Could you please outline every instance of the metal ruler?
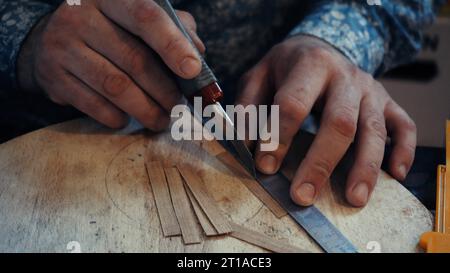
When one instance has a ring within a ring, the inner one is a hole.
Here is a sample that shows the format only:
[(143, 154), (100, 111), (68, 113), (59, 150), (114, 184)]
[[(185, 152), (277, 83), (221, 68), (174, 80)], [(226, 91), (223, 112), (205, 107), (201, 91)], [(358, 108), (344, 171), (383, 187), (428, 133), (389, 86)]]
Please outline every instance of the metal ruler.
[(257, 173), (257, 180), (288, 213), (315, 241), (325, 251), (329, 253), (355, 253), (358, 251), (350, 242), (315, 206), (303, 207), (299, 206), (292, 201), (289, 194), (291, 182), (280, 172), (276, 174), (269, 176)]
[[(259, 182), (262, 186), (288, 213), (309, 235), (325, 252), (332, 253), (356, 253), (357, 249), (352, 244), (315, 206), (302, 207), (294, 203), (290, 197), (290, 188), (291, 182), (280, 172), (270, 176), (257, 172), (255, 179)], [(337, 169), (333, 175), (333, 180), (340, 180), (345, 179), (345, 164), (341, 164)], [(313, 135), (302, 131), (301, 136), (304, 141), (302, 149), (307, 150), (313, 139)], [(220, 141), (223, 147), (239, 159), (231, 144), (224, 141)], [(347, 157), (344, 161), (349, 161)]]

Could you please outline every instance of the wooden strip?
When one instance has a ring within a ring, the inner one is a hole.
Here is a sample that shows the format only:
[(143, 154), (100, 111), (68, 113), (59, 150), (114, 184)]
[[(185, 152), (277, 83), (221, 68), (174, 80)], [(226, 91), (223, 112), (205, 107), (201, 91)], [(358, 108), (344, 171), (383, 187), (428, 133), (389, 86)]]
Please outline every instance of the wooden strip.
[(228, 152), (225, 152), (218, 155), (217, 158), (226, 166), (232, 171), (236, 173), (239, 177), (242, 183), (274, 214), (277, 218), (281, 218), (287, 215), (287, 213), (269, 193), (252, 177), (248, 173), (240, 163)]
[(186, 192), (190, 200), (195, 213), (200, 224), (206, 236), (217, 236), (218, 234), (216, 230), (203, 211), (197, 201), (188, 187), (186, 185)]
[(232, 229), (229, 223), (220, 210), (215, 204), (215, 202), (208, 194), (205, 190), (205, 187), (201, 179), (191, 168), (184, 165), (179, 165), (178, 168), (186, 183), (193, 194), (193, 195), (212, 224), (219, 234), (226, 234), (231, 233)]
[(233, 232), (229, 235), (235, 238), (246, 242), (265, 249), (273, 252), (280, 253), (306, 253), (309, 252), (299, 248), (291, 245), (281, 240), (275, 239), (268, 236), (262, 233), (252, 230), (240, 225), (230, 222), (233, 229)]
[(217, 159), (222, 162), (225, 166), (237, 176), (240, 178), (251, 178), (251, 176), (245, 168), (238, 161), (233, 155), (226, 151), (222, 153), (221, 153), (216, 156)]
[(226, 150), (219, 142), (215, 141), (209, 141), (205, 140), (200, 142), (202, 143), (200, 144), (203, 150), (205, 151), (210, 155), (215, 157), (216, 156), (224, 152), (226, 152)]
[(163, 168), (161, 163), (156, 161), (151, 162), (147, 162), (145, 163), (148, 175), (152, 189), (162, 229), (164, 236), (168, 237), (172, 236), (176, 236), (181, 234), (181, 230), (177, 219), (175, 213), (172, 203), (170, 195), (169, 190)]
[(192, 208), (184, 187), (183, 182), (179, 173), (177, 169), (172, 167), (173, 168), (164, 168), (170, 192), (172, 202), (178, 222), (180, 226), (183, 240), (184, 244), (194, 244), (201, 243), (200, 230), (195, 217), (194, 212)]

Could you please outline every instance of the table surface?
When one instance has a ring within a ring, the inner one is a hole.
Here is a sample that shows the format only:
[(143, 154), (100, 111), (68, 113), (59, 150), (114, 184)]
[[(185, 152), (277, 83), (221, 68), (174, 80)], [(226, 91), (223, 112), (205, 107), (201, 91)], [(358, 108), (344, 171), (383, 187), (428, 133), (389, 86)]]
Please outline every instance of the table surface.
[[(180, 237), (163, 238), (151, 189), (144, 165), (144, 160), (158, 159), (168, 166), (180, 163), (190, 164), (203, 177), (208, 191), (227, 216), (235, 222), (278, 239), (286, 240), (298, 247), (318, 253), (320, 249), (288, 215), (278, 220), (215, 156), (223, 149), (215, 142), (173, 141), (169, 133), (155, 134), (129, 130), (114, 131), (103, 127), (88, 119), (80, 119), (42, 129), (15, 139), (0, 146), (0, 251), (13, 252), (69, 252), (79, 247), (82, 252), (264, 252), (264, 250), (230, 237), (206, 238), (202, 244), (184, 246)], [(369, 204), (364, 208), (352, 208), (347, 205), (339, 192), (339, 185), (327, 186), (321, 194), (316, 205), (361, 252), (381, 251), (386, 252), (418, 252), (417, 244), (420, 234), (432, 229), (432, 216), (422, 204), (398, 182), (383, 172), (380, 177)], [(291, 152), (285, 170), (288, 176), (301, 159), (303, 148), (300, 141)]]

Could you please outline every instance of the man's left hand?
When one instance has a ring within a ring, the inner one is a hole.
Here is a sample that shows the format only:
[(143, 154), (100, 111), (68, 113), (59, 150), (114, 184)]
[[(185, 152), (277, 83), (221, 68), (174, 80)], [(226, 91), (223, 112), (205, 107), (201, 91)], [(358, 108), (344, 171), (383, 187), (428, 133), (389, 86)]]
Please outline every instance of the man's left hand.
[(393, 150), (389, 166), (390, 173), (398, 180), (404, 180), (413, 162), (416, 144), (416, 128), (414, 123), (404, 110), (395, 103), (380, 83), (369, 74), (362, 71), (331, 45), (319, 39), (308, 36), (295, 36), (276, 46), (252, 69), (243, 77), (243, 87), (236, 103), (246, 106), (251, 104), (258, 105), (272, 103), (280, 106), (280, 136), (278, 149), (272, 152), (262, 152), (257, 145), (255, 158), (258, 169), (267, 174), (272, 174), (278, 171), (294, 137), (300, 128), (302, 123), (313, 109), (321, 110), (322, 114), (320, 129), (311, 147), (296, 172), (291, 188), (291, 197), (297, 204), (306, 206), (313, 204), (323, 186), (329, 181), (329, 177), (352, 143), (355, 142), (356, 151), (354, 164), (348, 176), (346, 196), (349, 203), (358, 207), (366, 205), (377, 181), (384, 153), (388, 132), (392, 139)]

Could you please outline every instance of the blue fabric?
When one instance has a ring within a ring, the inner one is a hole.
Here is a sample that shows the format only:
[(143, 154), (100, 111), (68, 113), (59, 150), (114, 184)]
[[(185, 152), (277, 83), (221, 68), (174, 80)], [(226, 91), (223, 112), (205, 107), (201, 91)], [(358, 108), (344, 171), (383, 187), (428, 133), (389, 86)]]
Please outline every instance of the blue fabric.
[(22, 43), (30, 30), (36, 23), (42, 17), (53, 9), (51, 5), (34, 1), (24, 0), (10, 1), (12, 0), (0, 0), (0, 89), (10, 89), (16, 87), (16, 62)]
[(382, 73), (389, 69), (409, 61), (417, 54), (421, 47), (421, 30), (433, 22), (437, 7), (445, 1), (419, 0), (379, 0), (379, 5), (370, 5), (365, 1), (342, 1), (321, 1), (311, 13), (292, 31), (290, 35), (307, 34), (319, 37), (333, 45), (343, 53), (354, 63), (364, 70), (372, 74)]
[[(368, 2), (378, 2), (378, 0), (333, 1), (265, 0), (207, 0), (173, 0), (174, 4), (183, 9), (189, 10), (198, 21), (200, 36), (205, 38), (214, 68), (222, 75), (241, 73), (239, 68), (252, 62), (275, 40), (274, 35), (285, 22), (295, 20), (294, 28), (289, 35), (307, 34), (321, 38), (334, 46), (344, 54), (354, 63), (369, 73), (381, 73), (397, 65), (409, 61), (420, 49), (420, 31), (434, 20), (434, 10), (439, 1), (425, 0), (381, 0), (381, 6), (368, 5)], [(36, 22), (63, 1), (57, 0), (0, 0), (0, 90), (14, 90), (16, 79), (16, 61), (22, 43)], [(246, 54), (242, 54), (242, 48), (246, 48)], [(225, 25), (224, 18), (229, 18), (229, 20)], [(222, 34), (218, 38), (217, 29)]]

